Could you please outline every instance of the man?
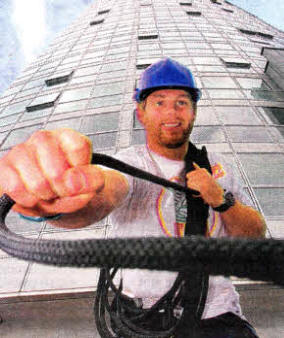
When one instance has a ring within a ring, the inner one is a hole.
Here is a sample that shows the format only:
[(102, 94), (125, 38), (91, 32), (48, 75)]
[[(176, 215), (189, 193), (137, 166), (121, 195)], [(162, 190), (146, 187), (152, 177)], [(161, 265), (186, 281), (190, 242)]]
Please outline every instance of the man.
[[(111, 236), (127, 237), (156, 236), (183, 236), (186, 216), (186, 208), (185, 197), (144, 181), (138, 180), (113, 170), (105, 170), (89, 164), (91, 155), (91, 144), (86, 137), (72, 130), (61, 129), (53, 131), (40, 131), (35, 133), (24, 143), (13, 148), (0, 162), (1, 175), (0, 180), (1, 193), (5, 192), (17, 202), (13, 209), (26, 217), (49, 217), (49, 221), (56, 226), (74, 228), (86, 226), (101, 219), (110, 213), (113, 230)], [(245, 204), (249, 201), (242, 191), (231, 167), (214, 154), (208, 154), (212, 170), (212, 175), (205, 169), (193, 162), (194, 169), (186, 174), (184, 170), (184, 160), (186, 153), (195, 147), (188, 141), (196, 116), (196, 104), (200, 96), (200, 91), (196, 88), (192, 74), (187, 68), (173, 60), (166, 58), (152, 65), (142, 74), (139, 86), (135, 94), (137, 105), (137, 116), (145, 129), (147, 144), (130, 148), (119, 153), (117, 158), (159, 176), (184, 184), (200, 193), (195, 198), (201, 197), (209, 207), (207, 236), (217, 237), (230, 236), (260, 237), (264, 235), (265, 224), (259, 213)], [(228, 279), (219, 276), (210, 278), (207, 298), (199, 329), (198, 337), (256, 337), (253, 328), (245, 321), (240, 308), (238, 295)], [(123, 275), (123, 292), (130, 297), (138, 297), (143, 299), (143, 307), (148, 308), (171, 287), (176, 277), (176, 273), (137, 270), (124, 270)]]

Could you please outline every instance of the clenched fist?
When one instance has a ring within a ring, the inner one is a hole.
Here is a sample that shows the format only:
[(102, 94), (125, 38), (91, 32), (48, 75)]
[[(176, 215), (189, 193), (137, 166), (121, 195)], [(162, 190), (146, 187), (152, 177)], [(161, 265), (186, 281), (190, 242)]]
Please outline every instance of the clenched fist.
[(90, 164), (92, 149), (90, 140), (85, 136), (71, 129), (65, 128), (51, 131), (43, 130), (35, 132), (27, 141), (12, 148), (0, 161), (0, 194), (7, 193), (16, 203), (12, 209), (28, 216), (46, 216), (61, 213), (70, 213), (78, 210), (82, 208), (99, 192), (104, 188), (104, 175), (101, 169), (96, 166)]

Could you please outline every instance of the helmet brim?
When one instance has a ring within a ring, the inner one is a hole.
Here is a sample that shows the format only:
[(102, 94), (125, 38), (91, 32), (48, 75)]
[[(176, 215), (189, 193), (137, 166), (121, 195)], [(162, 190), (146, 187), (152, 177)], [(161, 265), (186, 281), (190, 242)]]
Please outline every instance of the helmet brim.
[(145, 100), (150, 94), (158, 90), (167, 89), (180, 89), (185, 91), (189, 93), (191, 97), (193, 102), (197, 102), (201, 97), (201, 91), (197, 88), (191, 88), (183, 86), (165, 85), (167, 86), (161, 86), (149, 88), (146, 89), (141, 91), (140, 93), (137, 93), (136, 100), (137, 102), (141, 102)]

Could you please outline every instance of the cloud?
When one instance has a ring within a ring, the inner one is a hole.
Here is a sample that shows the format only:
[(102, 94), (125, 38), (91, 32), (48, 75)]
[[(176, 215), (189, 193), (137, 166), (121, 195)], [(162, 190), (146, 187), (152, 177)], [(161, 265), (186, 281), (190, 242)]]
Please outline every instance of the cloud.
[(46, 22), (46, 15), (45, 0), (30, 0), (26, 1), (20, 0), (13, 0), (12, 15), (12, 23), (13, 23), (18, 36), (18, 39), (20, 43), (20, 47), (22, 51), (24, 60), (24, 64), (30, 63), (43, 47), (44, 43), (48, 30)]

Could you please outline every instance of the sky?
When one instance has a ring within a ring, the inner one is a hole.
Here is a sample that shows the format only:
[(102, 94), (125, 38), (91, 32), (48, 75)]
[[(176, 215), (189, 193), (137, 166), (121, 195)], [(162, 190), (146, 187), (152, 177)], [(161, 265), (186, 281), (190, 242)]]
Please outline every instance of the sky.
[[(43, 52), (55, 37), (78, 17), (87, 6), (96, 0), (0, 0), (0, 95), (4, 92), (25, 67), (38, 55)], [(284, 31), (284, 0), (230, 0), (230, 2), (243, 8), (261, 18), (265, 21)]]

